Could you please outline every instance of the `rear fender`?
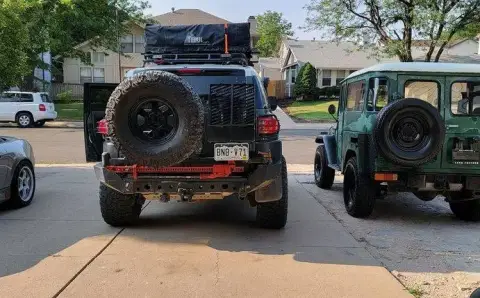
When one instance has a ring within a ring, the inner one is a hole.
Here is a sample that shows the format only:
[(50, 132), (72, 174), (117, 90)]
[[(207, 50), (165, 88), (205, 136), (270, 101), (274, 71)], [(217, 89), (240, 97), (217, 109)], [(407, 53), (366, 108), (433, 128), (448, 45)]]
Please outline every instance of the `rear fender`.
[(327, 164), (331, 165), (335, 165), (338, 164), (336, 151), (337, 152), (336, 140), (334, 135), (326, 135), (324, 136), (323, 137), (323, 143), (325, 148), (327, 160)]
[(359, 135), (352, 136), (347, 148), (345, 148), (345, 157), (343, 161), (342, 169), (344, 169), (347, 162), (351, 157), (356, 156), (360, 174), (365, 175), (372, 175), (374, 169), (376, 154), (375, 146), (372, 140), (371, 135), (365, 134), (357, 134)]

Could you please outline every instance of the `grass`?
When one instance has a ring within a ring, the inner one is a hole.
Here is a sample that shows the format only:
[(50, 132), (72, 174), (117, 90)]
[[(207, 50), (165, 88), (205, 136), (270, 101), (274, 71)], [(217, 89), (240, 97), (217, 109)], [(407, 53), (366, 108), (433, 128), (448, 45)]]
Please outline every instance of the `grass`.
[(421, 289), (417, 288), (408, 288), (409, 293), (415, 297), (416, 298), (421, 298), (424, 294), (424, 293)]
[(328, 112), (329, 105), (333, 104), (337, 107), (339, 101), (296, 101), (286, 108), (286, 111), (292, 118), (301, 122), (307, 122), (330, 121), (334, 121), (332, 117)]
[(73, 103), (55, 103), (55, 109), (58, 113), (57, 120), (71, 121), (74, 120), (83, 120), (83, 102), (75, 102)]

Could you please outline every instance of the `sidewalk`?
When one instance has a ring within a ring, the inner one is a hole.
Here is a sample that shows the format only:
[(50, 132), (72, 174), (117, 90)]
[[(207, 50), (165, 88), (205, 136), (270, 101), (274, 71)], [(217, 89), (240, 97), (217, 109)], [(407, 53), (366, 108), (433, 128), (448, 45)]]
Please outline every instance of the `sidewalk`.
[[(254, 211), (240, 201), (223, 201), (189, 205), (152, 202), (145, 206), (140, 225), (119, 230), (115, 233), (85, 238), (65, 249), (49, 256), (36, 265), (20, 273), (0, 278), (0, 297), (46, 297), (276, 297), (349, 297), (356, 298), (411, 297), (394, 276), (369, 254), (362, 243), (357, 242), (333, 216), (308, 193), (294, 175), (289, 175), (289, 220), (284, 230), (278, 231), (264, 230), (249, 226), (245, 218), (254, 219)], [(54, 183), (58, 169), (46, 169), (42, 172), (45, 178), (44, 184)], [(71, 193), (71, 200), (83, 200), (81, 193)], [(70, 175), (63, 171), (61, 175)], [(216, 213), (220, 218), (212, 217)]]
[(336, 124), (334, 123), (297, 123), (292, 120), (280, 107), (277, 107), (277, 108), (274, 112), (278, 119), (282, 130), (297, 129), (307, 129), (327, 131), (332, 126)]

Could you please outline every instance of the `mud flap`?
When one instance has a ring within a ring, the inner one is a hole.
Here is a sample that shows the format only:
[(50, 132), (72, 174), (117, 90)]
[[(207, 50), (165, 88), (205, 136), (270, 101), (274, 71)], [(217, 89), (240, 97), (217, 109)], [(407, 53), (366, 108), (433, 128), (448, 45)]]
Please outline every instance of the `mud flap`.
[(271, 182), (268, 186), (258, 189), (255, 192), (255, 202), (260, 203), (276, 201), (280, 200), (282, 196), (282, 177), (280, 174), (280, 176), (273, 180)]

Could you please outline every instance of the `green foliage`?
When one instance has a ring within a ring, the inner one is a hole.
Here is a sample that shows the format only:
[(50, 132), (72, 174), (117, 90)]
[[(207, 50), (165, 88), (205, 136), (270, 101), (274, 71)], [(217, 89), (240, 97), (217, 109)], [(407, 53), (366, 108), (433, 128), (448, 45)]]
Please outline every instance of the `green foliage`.
[(28, 33), (27, 28), (23, 25), (21, 16), (26, 8), (22, 3), (15, 0), (5, 0), (0, 2), (0, 91), (4, 90), (11, 86), (15, 85), (22, 80), (23, 77), (29, 73), (29, 70), (27, 62), (27, 56), (26, 52), (28, 48)]
[(462, 1), (414, 0), (310, 0), (310, 4), (304, 6), (308, 13), (305, 29), (320, 31), (338, 41), (345, 40), (352, 41), (356, 46), (357, 50), (369, 51), (372, 56), (396, 56), (402, 61), (413, 61), (415, 57), (412, 53), (415, 46), (414, 39), (426, 41), (424, 60), (430, 62), (439, 60), (446, 46), (455, 38), (471, 38), (478, 34), (480, 27), (480, 0)]
[(68, 91), (61, 92), (56, 95), (56, 99), (55, 102), (58, 103), (72, 103), (73, 101), (73, 97), (72, 90), (66, 90)]
[(310, 63), (308, 62), (301, 67), (295, 83), (294, 90), (294, 97), (304, 97), (304, 99), (314, 99), (317, 94), (317, 76), (315, 67)]
[(293, 35), (292, 24), (283, 18), (283, 14), (278, 12), (268, 10), (264, 14), (256, 16), (257, 22), (257, 30), (260, 36), (257, 46), (261, 56), (265, 57), (269, 57), (278, 56), (278, 53), (281, 40), (283, 35)]
[(51, 52), (53, 56), (71, 57), (80, 58), (85, 62), (89, 63), (85, 52), (75, 48), (78, 44), (90, 40), (90, 45), (93, 49), (102, 48), (118, 52), (118, 38), (129, 30), (129, 22), (144, 22), (143, 10), (147, 7), (148, 1), (124, 0), (0, 0), (0, 89), (2, 84), (9, 86), (19, 84), (22, 76), (31, 76), (35, 67), (44, 68), (48, 67), (42, 63), (39, 54), (46, 52)]

